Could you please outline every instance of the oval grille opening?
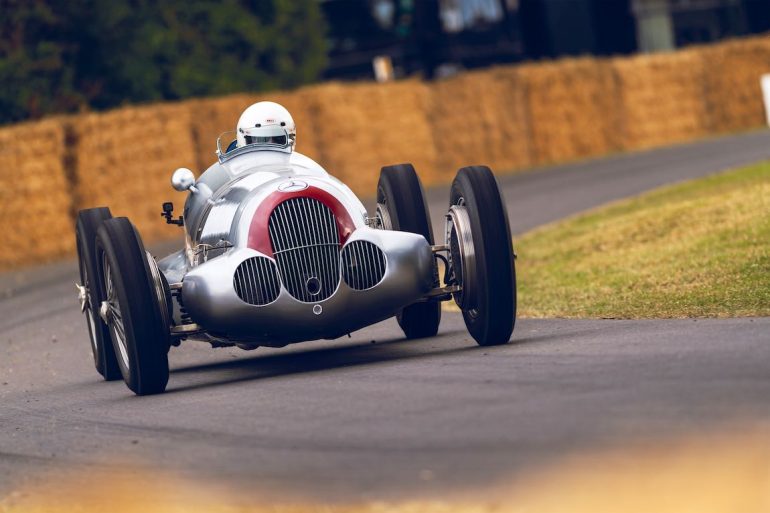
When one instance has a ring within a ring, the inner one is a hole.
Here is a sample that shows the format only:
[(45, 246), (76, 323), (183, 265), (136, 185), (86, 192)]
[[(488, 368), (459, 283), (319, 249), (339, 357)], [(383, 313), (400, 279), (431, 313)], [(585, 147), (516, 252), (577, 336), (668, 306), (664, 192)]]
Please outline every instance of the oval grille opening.
[(252, 257), (241, 263), (236, 270), (233, 281), (236, 294), (245, 302), (254, 305), (260, 306), (268, 304), (276, 300), (280, 291), (280, 283), (276, 267), (270, 259), (263, 257)]
[(315, 302), (322, 301), (330, 297), (336, 289), (340, 278), (339, 248), (340, 244), (336, 221), (333, 213), (328, 207), (319, 201), (308, 197), (295, 197), (280, 203), (270, 215), (268, 226), (271, 243), (284, 286), (295, 299), (304, 302)]
[(363, 290), (371, 288), (378, 284), (384, 276), (386, 268), (386, 260), (384, 254), (381, 249), (371, 242), (358, 240), (350, 243), (343, 248), (342, 255), (343, 277), (348, 286), (356, 290)]

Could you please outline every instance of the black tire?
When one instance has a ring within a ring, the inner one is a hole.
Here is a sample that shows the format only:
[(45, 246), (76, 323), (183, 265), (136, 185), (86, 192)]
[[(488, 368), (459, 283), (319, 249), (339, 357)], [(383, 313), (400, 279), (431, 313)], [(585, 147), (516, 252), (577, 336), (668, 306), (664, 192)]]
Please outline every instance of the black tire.
[(101, 376), (108, 381), (121, 378), (121, 374), (113, 348), (108, 328), (99, 315), (99, 308), (103, 300), (102, 293), (101, 274), (97, 271), (96, 262), (96, 251), (95, 247), (97, 230), (104, 221), (112, 218), (110, 211), (107, 207), (94, 208), (82, 210), (78, 213), (76, 225), (76, 244), (79, 264), (80, 284), (86, 288), (86, 299), (85, 312), (95, 367)]
[(168, 351), (170, 346), (168, 329), (161, 308), (168, 308), (159, 302), (144, 246), (136, 230), (126, 217), (118, 217), (104, 222), (97, 232), (96, 247), (97, 267), (103, 279), (103, 294), (111, 310), (110, 334), (120, 370), (128, 387), (138, 395), (161, 393), (165, 390), (169, 378)]
[[(419, 234), (425, 237), (429, 244), (434, 245), (432, 227), (422, 185), (412, 165), (408, 163), (382, 167), (377, 190), (377, 203), (386, 207), (390, 218), (391, 229)], [(397, 320), (406, 337), (411, 339), (435, 336), (438, 331), (441, 317), (440, 302), (424, 302), (414, 304), (404, 308), (397, 315)], [(438, 285), (438, 274), (436, 276), (434, 285)]]
[(472, 307), (463, 310), (464, 320), (470, 333), (479, 345), (486, 346), (505, 344), (510, 340), (515, 325), (516, 309), (516, 279), (514, 253), (506, 208), (491, 170), (485, 166), (473, 166), (460, 169), (451, 186), (450, 206), (464, 204), (470, 220), (476, 263), (476, 298), (470, 298)]

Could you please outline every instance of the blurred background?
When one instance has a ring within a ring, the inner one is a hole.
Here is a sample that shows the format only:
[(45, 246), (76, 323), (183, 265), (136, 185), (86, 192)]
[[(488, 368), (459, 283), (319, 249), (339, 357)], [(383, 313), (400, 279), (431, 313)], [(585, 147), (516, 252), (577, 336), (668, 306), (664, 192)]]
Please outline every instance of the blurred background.
[(399, 75), (421, 72), (428, 78), (492, 64), (589, 54), (604, 56), (673, 49), (696, 43), (707, 43), (727, 37), (770, 31), (770, 3), (760, 0), (376, 0), (365, 2), (354, 0), (329, 0), (321, 3), (328, 26), (329, 61), (324, 73), (325, 77), (367, 77), (367, 64), (374, 54), (385, 54), (393, 58)]
[(252, 103), (266, 98), (285, 104), (298, 123), (298, 151), (312, 157), (365, 198), (373, 194), (380, 166), (412, 161), (426, 185), (447, 184), (459, 166), (484, 163), (501, 173), (754, 129), (766, 124), (759, 77), (770, 70), (770, 3), (766, 0), (293, 0), (155, 1), (143, 0), (0, 0), (0, 228), (7, 228), (16, 251), (0, 254), (0, 270), (73, 254), (72, 227), (77, 209), (109, 204), (115, 215), (128, 215), (149, 241), (174, 235), (158, 220), (159, 204), (169, 200), (183, 201), (167, 185), (172, 170), (185, 165), (199, 174), (213, 163), (216, 136), (233, 128), (241, 112)]
[(34, 118), (47, 114), (109, 108), (130, 103), (291, 88), (325, 79), (375, 79), (375, 59), (386, 57), (396, 78), (418, 74), (429, 79), (496, 64), (581, 55), (611, 56), (672, 49), (770, 30), (770, 2), (763, 0), (250, 0), (205, 1), (79, 0), (65, 2), (45, 0), (4, 0), (0, 1), (0, 124)]

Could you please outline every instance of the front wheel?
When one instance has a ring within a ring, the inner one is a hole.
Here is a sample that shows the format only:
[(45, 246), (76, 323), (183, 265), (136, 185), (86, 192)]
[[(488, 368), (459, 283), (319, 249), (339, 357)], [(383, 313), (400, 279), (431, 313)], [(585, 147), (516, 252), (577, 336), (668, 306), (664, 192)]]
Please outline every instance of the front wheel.
[(168, 358), (169, 338), (166, 297), (162, 281), (152, 269), (149, 254), (145, 250), (137, 232), (127, 218), (122, 217), (105, 221), (98, 232), (96, 241), (97, 263), (104, 287), (100, 314), (108, 325), (121, 373), (128, 387), (138, 395), (161, 393), (165, 390), (169, 376)]
[[(433, 239), (431, 223), (421, 183), (412, 164), (401, 164), (399, 165), (385, 166), (381, 170), (377, 191), (377, 217), (381, 226), (385, 229), (409, 232), (421, 235), (433, 246)], [(441, 316), (440, 302), (421, 302), (406, 307), (397, 314), (397, 321), (408, 339), (434, 336), (438, 332)], [(435, 285), (438, 285), (438, 278), (436, 274)]]
[(110, 211), (107, 207), (95, 208), (80, 210), (77, 217), (76, 230), (76, 243), (80, 273), (79, 297), (81, 308), (86, 317), (92, 352), (96, 369), (105, 380), (113, 380), (121, 378), (121, 374), (111, 340), (108, 327), (101, 319), (99, 315), (99, 308), (103, 299), (101, 293), (103, 288), (101, 276), (97, 271), (95, 246), (97, 230), (104, 221), (112, 218)]
[(491, 170), (486, 165), (460, 168), (452, 185), (450, 199), (450, 223), (447, 235), (455, 281), (462, 286), (462, 291), (454, 297), (462, 311), (467, 329), (479, 345), (486, 346), (505, 344), (509, 341), (515, 325), (516, 307), (516, 281), (514, 253), (506, 208)]

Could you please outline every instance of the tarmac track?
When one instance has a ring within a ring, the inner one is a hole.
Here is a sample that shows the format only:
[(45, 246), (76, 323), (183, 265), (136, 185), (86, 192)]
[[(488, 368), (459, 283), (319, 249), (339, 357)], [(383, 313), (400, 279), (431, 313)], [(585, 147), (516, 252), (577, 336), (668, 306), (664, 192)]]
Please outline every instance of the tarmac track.
[[(511, 345), (489, 349), (475, 347), (457, 314), (445, 313), (438, 338), (406, 342), (392, 320), (353, 334), (352, 339), (307, 343), (279, 350), (214, 350), (192, 342), (172, 350), (169, 393), (137, 399), (121, 382), (100, 383), (91, 363), (85, 324), (75, 304), (75, 264), (66, 262), (0, 276), (0, 496), (26, 483), (44, 480), (44, 472), (111, 468), (129, 461), (195, 478), (223, 482), (269, 495), (331, 500), (387, 499), (464, 493), (501, 480), (523, 476), (566, 455), (608, 445), (653, 444), (665, 437), (746, 424), (770, 427), (770, 319), (724, 319), (621, 321), (599, 320), (519, 320)], [(659, 186), (770, 158), (770, 132), (760, 132), (501, 177), (500, 184), (507, 200), (512, 229), (516, 234), (606, 202)], [(438, 234), (448, 195), (446, 189), (427, 191)]]

